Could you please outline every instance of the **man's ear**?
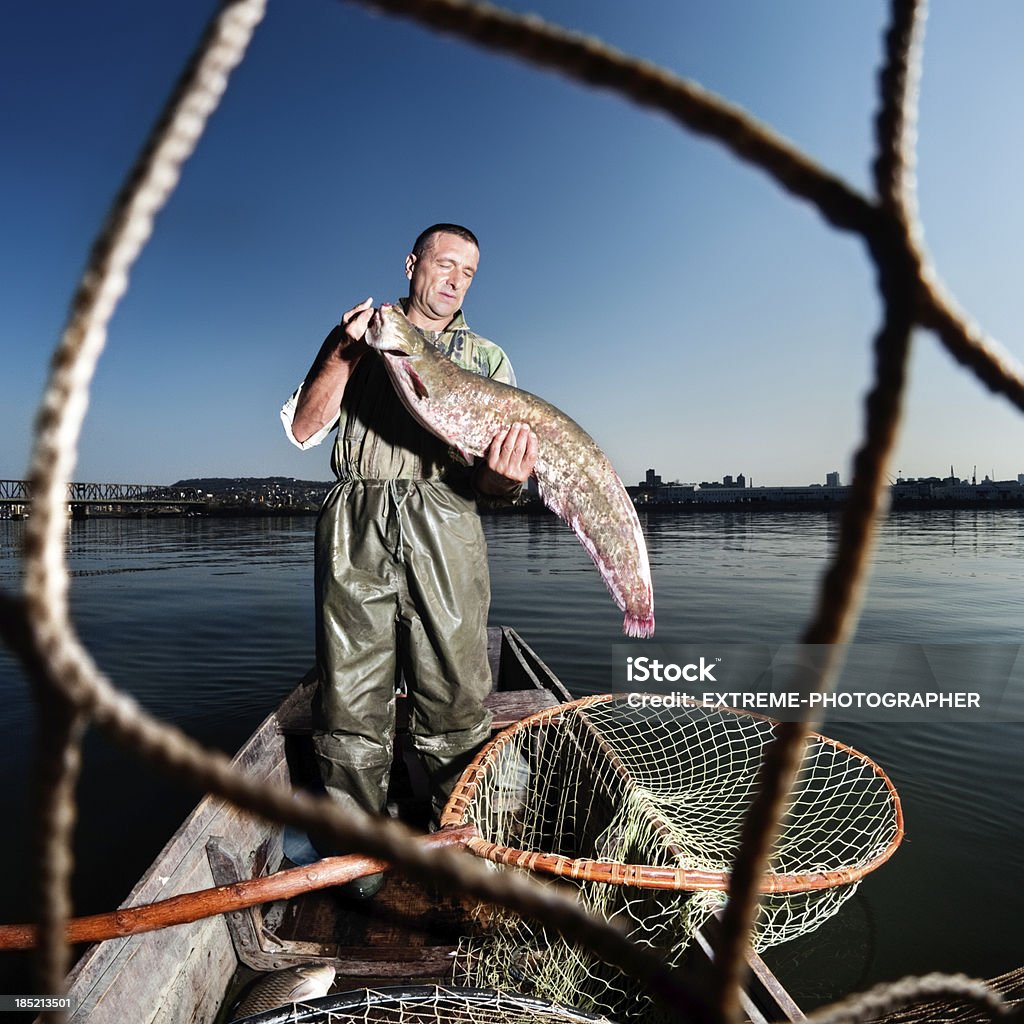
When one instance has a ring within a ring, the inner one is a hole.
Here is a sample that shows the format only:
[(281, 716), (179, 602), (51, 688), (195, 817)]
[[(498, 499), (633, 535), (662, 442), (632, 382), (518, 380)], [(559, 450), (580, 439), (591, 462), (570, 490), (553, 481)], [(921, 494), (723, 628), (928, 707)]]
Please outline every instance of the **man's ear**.
[(405, 267), (407, 279), (411, 280), (414, 265), (417, 261), (416, 255), (412, 253), (409, 253), (406, 258), (405, 263)]

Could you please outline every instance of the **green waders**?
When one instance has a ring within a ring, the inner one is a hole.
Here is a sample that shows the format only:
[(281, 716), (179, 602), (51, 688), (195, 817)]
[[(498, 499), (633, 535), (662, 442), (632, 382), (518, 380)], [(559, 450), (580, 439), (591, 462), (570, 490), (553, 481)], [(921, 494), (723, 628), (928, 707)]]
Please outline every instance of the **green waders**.
[(321, 682), (314, 705), (314, 742), (325, 788), (342, 806), (351, 801), (374, 815), (384, 810), (392, 758), (395, 726), (396, 684), (404, 675), (410, 709), (409, 724), (412, 741), (428, 773), (436, 817), (462, 770), (489, 733), (491, 715), (482, 706), (491, 684), (486, 649), (486, 624), (490, 595), (485, 542), (474, 500), (437, 479), (355, 480), (340, 481), (328, 496), (319, 516), (316, 537), (317, 659)]

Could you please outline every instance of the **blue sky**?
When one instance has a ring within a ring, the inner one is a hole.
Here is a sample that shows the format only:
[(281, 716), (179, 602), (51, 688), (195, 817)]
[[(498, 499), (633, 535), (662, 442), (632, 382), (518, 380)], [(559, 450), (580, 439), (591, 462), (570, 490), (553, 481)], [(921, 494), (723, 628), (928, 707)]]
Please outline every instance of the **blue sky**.
[[(276, 413), (341, 312), (370, 294), (379, 302), (404, 294), (403, 258), (420, 227), (440, 219), (467, 223), (481, 238), (483, 259), (465, 309), (470, 324), (508, 350), (523, 386), (563, 408), (595, 436), (629, 484), (652, 466), (667, 479), (698, 481), (742, 472), (756, 484), (812, 483), (836, 468), (846, 481), (859, 434), (878, 309), (871, 268), (859, 240), (826, 229), (819, 216), (711, 143), (613, 96), (336, 0), (275, 0), (138, 265), (99, 366), (75, 479), (162, 482), (199, 475), (329, 477), (329, 450), (300, 453), (285, 441)], [(7, 12), (1, 46), (0, 274), (3, 281), (0, 478), (26, 474), (32, 419), (72, 291), (109, 203), (212, 9), (210, 0), (20, 4)], [(578, 0), (512, 3), (658, 62), (747, 108), (860, 189), (867, 190), (876, 71), (887, 7), (882, 3), (809, 0), (597, 3)], [(1020, 356), (1024, 269), (1021, 124), (1024, 120), (1024, 7), (1017, 2), (933, 0), (926, 34), (918, 171), (925, 236), (943, 278), (982, 326)], [(894, 468), (908, 475), (1024, 473), (1024, 420), (955, 366), (930, 335), (917, 338), (906, 421)]]

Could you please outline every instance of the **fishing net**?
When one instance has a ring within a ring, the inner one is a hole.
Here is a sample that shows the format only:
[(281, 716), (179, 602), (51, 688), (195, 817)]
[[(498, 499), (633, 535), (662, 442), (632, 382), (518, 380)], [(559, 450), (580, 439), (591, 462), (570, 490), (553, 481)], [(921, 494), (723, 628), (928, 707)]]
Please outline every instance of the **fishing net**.
[[(652, 707), (628, 695), (589, 697), (530, 717), (500, 734), (464, 773), (442, 817), (443, 825), (474, 823), (481, 833), (467, 848), (493, 862), (570, 880), (590, 910), (625, 924), (634, 939), (660, 950), (670, 964), (681, 965), (695, 932), (725, 903), (729, 870), (738, 849), (742, 822), (753, 796), (764, 747), (772, 741), (776, 723), (763, 717), (690, 702), (679, 708)], [(842, 744), (814, 733), (807, 744), (784, 827), (775, 845), (752, 941), (758, 951), (815, 929), (852, 896), (861, 877), (888, 859), (903, 837), (900, 799), (886, 774), (867, 757)], [(456, 983), (527, 992), (616, 1016), (634, 1016), (649, 998), (629, 979), (559, 936), (507, 912), (481, 905), (476, 914), (479, 933), (463, 941), (456, 964)], [(643, 1012), (654, 1019), (657, 1008), (651, 1003)]]
[(417, 986), (359, 990), (327, 996), (245, 1018), (244, 1024), (442, 1024), (563, 1024), (614, 1024), (606, 1017), (577, 1011), (541, 1000), (488, 990), (454, 987)]
[[(925, 997), (918, 1001), (895, 1010), (882, 1017), (872, 1019), (864, 1024), (920, 1024), (923, 1020), (933, 1024), (980, 1024), (994, 1019), (987, 1009), (963, 999), (934, 999)], [(1024, 1009), (1024, 967), (1019, 967), (986, 981), (987, 987), (1003, 999), (1008, 1016), (1011, 1010), (1020, 1015)]]

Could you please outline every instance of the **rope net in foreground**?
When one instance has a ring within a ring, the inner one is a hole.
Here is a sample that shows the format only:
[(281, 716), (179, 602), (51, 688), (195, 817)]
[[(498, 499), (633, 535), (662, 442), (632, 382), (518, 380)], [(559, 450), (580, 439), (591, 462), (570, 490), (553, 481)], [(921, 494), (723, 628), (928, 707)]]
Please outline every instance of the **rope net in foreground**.
[[(921, 999), (870, 1021), (866, 1024), (919, 1024), (922, 1020), (931, 1024), (980, 1024), (991, 1019), (990, 1014), (975, 1002), (947, 997), (940, 999)], [(986, 982), (987, 989), (1002, 998), (1006, 1013), (1015, 1012), (1017, 1019), (1023, 1019), (1024, 1009), (1024, 967), (1018, 967)]]
[[(444, 825), (475, 823), (481, 834), (466, 844), (474, 853), (496, 863), (570, 879), (587, 908), (607, 920), (625, 924), (631, 939), (664, 954), (672, 966), (681, 966), (695, 931), (726, 902), (730, 869), (740, 843), (742, 825), (754, 797), (765, 747), (774, 742), (778, 722), (694, 702), (679, 708), (650, 707), (628, 695), (588, 697), (535, 715), (500, 734), (464, 773), (441, 819)], [(890, 780), (869, 758), (842, 744), (813, 733), (805, 748), (784, 825), (775, 842), (751, 941), (758, 951), (811, 931), (837, 912), (865, 874), (889, 858), (903, 837), (900, 801)], [(641, 987), (554, 932), (505, 911), (481, 906), (476, 913), (481, 934), (462, 943), (455, 971), (458, 983), (526, 992), (593, 1011), (636, 1019), (637, 1000), (650, 1015), (656, 1011)]]
[[(1024, 368), (976, 327), (945, 290), (925, 251), (915, 203), (914, 130), (925, 0), (893, 0), (884, 37), (872, 154), (873, 195), (863, 196), (739, 108), (655, 66), (612, 52), (598, 41), (474, 0), (354, 0), (563, 73), (582, 84), (598, 85), (671, 117), (687, 130), (718, 141), (740, 160), (763, 170), (779, 187), (815, 208), (831, 227), (860, 235), (875, 269), (883, 312), (875, 337), (873, 378), (864, 405), (864, 427), (838, 545), (803, 638), (806, 643), (835, 644), (852, 635), (866, 581), (876, 519), (901, 415), (911, 328), (916, 324), (932, 330), (950, 353), (992, 390), (1024, 411)], [(34, 503), (26, 539), (26, 587), (22, 601), (0, 592), (0, 632), (21, 658), (40, 695), (40, 763), (60, 769), (39, 772), (44, 796), (39, 805), (41, 950), (37, 962), (40, 992), (60, 991), (70, 952), (62, 934), (70, 911), (71, 835), (81, 736), (88, 721), (185, 784), (195, 784), (253, 811), (309, 828), (313, 817), (230, 772), (219, 758), (139, 711), (99, 672), (75, 634), (68, 609), (62, 502), (75, 461), (92, 375), (132, 267), (224, 87), (263, 11), (263, 0), (225, 0), (131, 169), (100, 232), (75, 295), (38, 418), (32, 468)], [(706, 1005), (716, 1021), (735, 1016), (748, 925), (756, 913), (759, 881), (805, 735), (798, 723), (783, 733), (764, 769), (733, 869), (731, 895)], [(385, 832), (345, 822), (338, 817), (328, 825), (334, 839), (444, 878), (441, 862), (425, 865), (411, 841), (385, 841)], [(506, 878), (505, 902), (525, 908), (527, 901)], [(479, 876), (452, 870), (466, 890), (482, 888)], [(545, 909), (547, 919), (569, 921), (568, 910)], [(591, 937), (609, 947), (613, 939), (604, 931)], [(43, 1021), (62, 1021), (61, 1011), (46, 1011)], [(866, 1004), (852, 1010), (858, 1020), (867, 1019)], [(906, 1003), (906, 984), (891, 996)], [(823, 673), (820, 687), (831, 686), (831, 672)]]

